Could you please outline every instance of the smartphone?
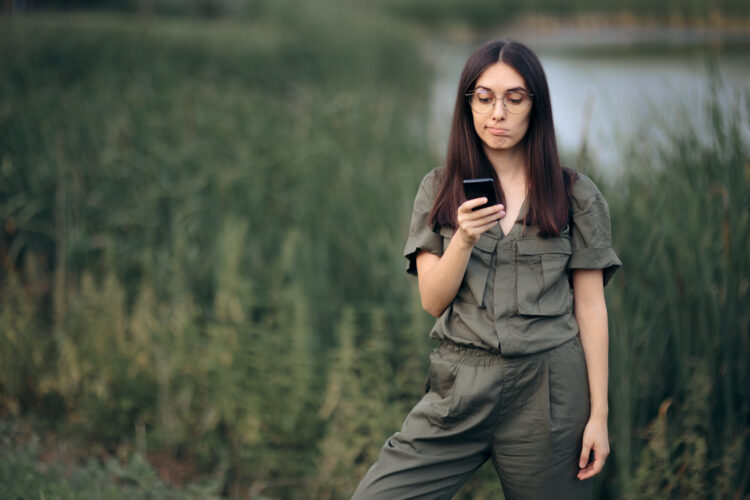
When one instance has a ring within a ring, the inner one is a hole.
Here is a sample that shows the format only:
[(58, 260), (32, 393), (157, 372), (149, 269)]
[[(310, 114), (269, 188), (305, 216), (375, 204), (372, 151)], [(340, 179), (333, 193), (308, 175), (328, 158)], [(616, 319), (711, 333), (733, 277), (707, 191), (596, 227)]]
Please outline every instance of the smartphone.
[(467, 200), (483, 197), (487, 198), (488, 202), (480, 206), (474, 208), (473, 211), (498, 204), (494, 187), (494, 182), (492, 178), (480, 178), (478, 179), (468, 179), (463, 181), (464, 192)]

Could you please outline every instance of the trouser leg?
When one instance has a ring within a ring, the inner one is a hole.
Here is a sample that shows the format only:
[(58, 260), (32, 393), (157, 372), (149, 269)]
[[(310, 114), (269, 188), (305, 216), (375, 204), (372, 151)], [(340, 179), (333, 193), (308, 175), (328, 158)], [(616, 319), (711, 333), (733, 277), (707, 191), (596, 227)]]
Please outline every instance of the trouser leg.
[(445, 349), (443, 344), (431, 357), (428, 390), (406, 419), (401, 430), (386, 442), (377, 461), (370, 469), (354, 494), (354, 499), (405, 499), (409, 498), (438, 499), (451, 498), (471, 475), (491, 455), (507, 500), (584, 499), (591, 497), (591, 480), (580, 482), (576, 477), (583, 429), (589, 414), (587, 371), (580, 341), (577, 337), (545, 353), (515, 358), (504, 358), (494, 355), (478, 355), (469, 351)]
[[(525, 360), (514, 360), (506, 364), (508, 377), (503, 398), (509, 404), (504, 407), (494, 436), (492, 458), (507, 500), (528, 500), (551, 499), (567, 500), (592, 498), (592, 480), (581, 481), (576, 478), (583, 430), (589, 415), (588, 384), (585, 360), (579, 338), (575, 337), (563, 345)], [(517, 361), (523, 361), (523, 364), (513, 365)]]
[(500, 368), (496, 366), (472, 366), (471, 359), (468, 364), (459, 362), (459, 354), (432, 352), (427, 391), (405, 420), (401, 430), (386, 441), (376, 463), (370, 468), (354, 494), (353, 499), (379, 499), (388, 500), (413, 498), (428, 499), (449, 499), (489, 457), (496, 404), (499, 399), (500, 386), (497, 382)]
[(486, 447), (454, 447), (451, 452), (440, 455), (427, 455), (413, 450), (408, 438), (398, 433), (387, 440), (376, 463), (369, 469), (352, 498), (365, 500), (376, 499), (388, 500), (405, 499), (450, 499), (479, 467), (488, 459), (490, 454)]

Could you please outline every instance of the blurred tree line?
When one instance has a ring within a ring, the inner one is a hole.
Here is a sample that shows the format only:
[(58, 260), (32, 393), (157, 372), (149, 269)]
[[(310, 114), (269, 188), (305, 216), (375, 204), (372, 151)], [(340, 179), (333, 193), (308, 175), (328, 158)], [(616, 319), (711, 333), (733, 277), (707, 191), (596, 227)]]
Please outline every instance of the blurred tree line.
[[(247, 20), (212, 23), (159, 19), (158, 23), (131, 23), (132, 18), (95, 15), (44, 15), (0, 20), (0, 420), (29, 423), (86, 444), (88, 456), (117, 455), (125, 465), (109, 462), (105, 474), (90, 463), (79, 491), (62, 474), (49, 482), (50, 494), (83, 493), (108, 475), (158, 496), (164, 487), (150, 467), (163, 457), (191, 466), (188, 480), (210, 479), (205, 495), (243, 495), (255, 498), (346, 498), (423, 391), (431, 320), (420, 308), (415, 281), (405, 275), (401, 252), (419, 179), (439, 160), (428, 153), (427, 124), (432, 73), (420, 56), (418, 41), (401, 21), (380, 8), (322, 0), (286, 10), (290, 3), (264, 3)], [(633, 169), (611, 186), (597, 178), (611, 204), (616, 249), (626, 264), (608, 289), (612, 337), (611, 430), (614, 453), (597, 487), (602, 498), (724, 498), (744, 494), (748, 487), (748, 326), (750, 322), (747, 251), (750, 245), (747, 95), (737, 95), (732, 113), (711, 102), (711, 130), (665, 129), (671, 141), (662, 149), (639, 148), (632, 156)], [(9, 440), (0, 449), (0, 482), (17, 496), (37, 496), (46, 486), (26, 448)], [(460, 498), (498, 498), (500, 486), (486, 467), (460, 492)]]
[[(745, 0), (673, 0), (658, 2), (643, 0), (529, 0), (522, 2), (507, 0), (467, 0), (460, 2), (449, 0), (355, 0), (346, 2), (351, 5), (370, 6), (422, 24), (435, 25), (455, 23), (465, 23), (478, 28), (494, 27), (506, 23), (519, 15), (536, 14), (559, 16), (571, 16), (583, 14), (623, 15), (638, 18), (655, 18), (661, 21), (683, 22), (706, 21), (727, 23), (739, 19), (747, 20), (750, 15), (750, 6)], [(266, 0), (4, 0), (5, 10), (26, 11), (43, 9), (68, 10), (92, 9), (137, 12), (147, 15), (152, 14), (207, 17), (228, 16), (257, 16), (269, 8), (292, 11), (301, 3), (294, 0), (280, 0), (274, 3)], [(332, 1), (311, 0), (324, 10)]]

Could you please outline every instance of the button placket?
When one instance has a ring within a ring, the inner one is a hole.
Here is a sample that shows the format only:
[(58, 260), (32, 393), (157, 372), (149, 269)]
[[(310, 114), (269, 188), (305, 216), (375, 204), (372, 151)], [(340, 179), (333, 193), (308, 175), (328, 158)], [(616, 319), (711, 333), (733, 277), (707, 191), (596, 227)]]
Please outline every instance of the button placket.
[(465, 274), (464, 279), (473, 296), (477, 305), (482, 309), (486, 307), (485, 298), (488, 286), (491, 266), (495, 265), (495, 251), (498, 240), (488, 233), (483, 233), (472, 250), (472, 254)]

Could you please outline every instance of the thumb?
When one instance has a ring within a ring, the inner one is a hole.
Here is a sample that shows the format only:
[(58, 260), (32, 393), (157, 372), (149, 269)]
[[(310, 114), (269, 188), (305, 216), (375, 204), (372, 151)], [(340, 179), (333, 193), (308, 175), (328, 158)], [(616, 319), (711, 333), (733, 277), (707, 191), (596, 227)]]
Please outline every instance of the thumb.
[(591, 450), (591, 446), (592, 446), (590, 442), (584, 441), (583, 444), (581, 454), (579, 460), (579, 467), (584, 468), (588, 464)]

